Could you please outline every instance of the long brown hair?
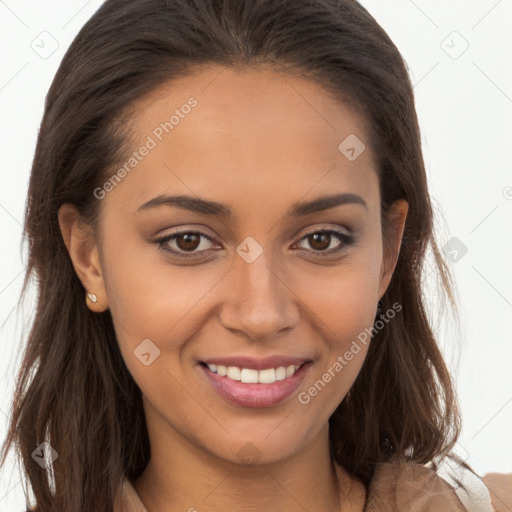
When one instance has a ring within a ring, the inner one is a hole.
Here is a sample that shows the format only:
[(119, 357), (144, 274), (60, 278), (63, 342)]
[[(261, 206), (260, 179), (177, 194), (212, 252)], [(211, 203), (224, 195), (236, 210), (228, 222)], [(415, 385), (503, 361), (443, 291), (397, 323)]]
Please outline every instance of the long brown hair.
[[(30, 249), (22, 295), (32, 274), (37, 275), (38, 301), (17, 381), (8, 436), (3, 446), (2, 465), (9, 449), (14, 444), (34, 494), (38, 510), (57, 512), (111, 511), (123, 477), (135, 480), (144, 470), (151, 455), (140, 391), (120, 355), (110, 312), (92, 313), (84, 302), (84, 289), (76, 274), (60, 232), (57, 211), (66, 202), (76, 205), (85, 223), (96, 228), (100, 203), (92, 191), (105, 182), (130, 150), (130, 107), (163, 84), (213, 63), (228, 66), (264, 65), (308, 78), (359, 113), (365, 123), (367, 139), (377, 162), (382, 204), (382, 229), (384, 245), (392, 239), (388, 209), (395, 200), (405, 199), (410, 205), (400, 252), (393, 278), (381, 302), (384, 312), (397, 303), (403, 306), (399, 314), (373, 337), (366, 360), (351, 390), (330, 418), (331, 455), (352, 474), (369, 484), (377, 463), (403, 459), (406, 450), (411, 460), (423, 464), (451, 450), (459, 434), (460, 418), (450, 377), (439, 349), (426, 310), (423, 283), (426, 249), (431, 249), (444, 295), (455, 309), (453, 279), (433, 236), (433, 217), (421, 147), (413, 90), (404, 60), (386, 33), (362, 6), (350, 0), (107, 0), (79, 32), (63, 59), (47, 96), (31, 173), (25, 215), (25, 233)], [(46, 440), (57, 453), (51, 475), (33, 460), (31, 453)]]

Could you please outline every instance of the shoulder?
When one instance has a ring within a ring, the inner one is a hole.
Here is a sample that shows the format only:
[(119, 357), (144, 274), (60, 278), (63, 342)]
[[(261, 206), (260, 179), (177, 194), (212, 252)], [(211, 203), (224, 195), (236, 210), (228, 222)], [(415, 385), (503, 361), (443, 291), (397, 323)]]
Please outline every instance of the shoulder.
[(512, 510), (512, 475), (500, 474), (486, 475), (482, 480), (467, 464), (460, 465), (451, 459), (447, 458), (440, 463), (426, 465), (411, 462), (378, 464), (368, 491), (368, 511), (413, 510), (419, 512), (446, 510), (457, 512), (498, 512)]
[(402, 463), (378, 463), (375, 473), (368, 490), (367, 512), (374, 512), (380, 511), (384, 512), (400, 510), (413, 510), (417, 512), (437, 512), (441, 510), (449, 510), (455, 512), (462, 512), (466, 510), (452, 487), (434, 471), (425, 465), (409, 462)]
[(484, 475), (483, 480), (490, 493), (493, 506), (496, 512), (507, 512), (512, 511), (512, 473), (507, 474), (497, 473), (492, 473)]

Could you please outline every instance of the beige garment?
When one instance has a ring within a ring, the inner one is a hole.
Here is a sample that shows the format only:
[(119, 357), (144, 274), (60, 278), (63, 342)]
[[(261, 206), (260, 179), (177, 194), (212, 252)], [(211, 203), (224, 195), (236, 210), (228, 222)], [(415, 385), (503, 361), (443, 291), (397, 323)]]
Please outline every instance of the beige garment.
[[(367, 504), (365, 512), (465, 512), (469, 510), (464, 506), (455, 489), (433, 471), (424, 465), (412, 463), (408, 463), (400, 467), (393, 464), (379, 464), (368, 490)], [(489, 492), (493, 507), (495, 512), (512, 512), (512, 474), (502, 474), (492, 473), (483, 478)], [(148, 512), (130, 481), (125, 478), (119, 498), (119, 503), (114, 512)], [(484, 506), (477, 505), (475, 509), (485, 511), (490, 510)]]
[(496, 512), (512, 512), (512, 473), (508, 474), (491, 473), (484, 476), (484, 481), (490, 492), (494, 508)]

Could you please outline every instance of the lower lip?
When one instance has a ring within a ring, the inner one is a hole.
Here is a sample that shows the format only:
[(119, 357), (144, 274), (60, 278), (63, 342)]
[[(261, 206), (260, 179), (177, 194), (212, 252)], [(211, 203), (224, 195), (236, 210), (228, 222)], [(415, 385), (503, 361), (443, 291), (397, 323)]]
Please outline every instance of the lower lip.
[(309, 369), (311, 362), (305, 362), (292, 376), (271, 384), (251, 383), (245, 383), (231, 379), (225, 376), (220, 376), (201, 364), (200, 366), (215, 390), (224, 398), (230, 402), (239, 406), (256, 408), (269, 407), (279, 404), (293, 393), (300, 385)]

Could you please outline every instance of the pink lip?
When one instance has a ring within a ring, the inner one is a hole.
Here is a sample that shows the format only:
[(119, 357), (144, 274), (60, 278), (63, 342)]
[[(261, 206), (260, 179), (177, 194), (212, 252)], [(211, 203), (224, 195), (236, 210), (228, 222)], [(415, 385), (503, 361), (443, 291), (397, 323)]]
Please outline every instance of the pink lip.
[[(308, 361), (299, 368), (292, 376), (271, 384), (251, 383), (244, 383), (221, 376), (211, 371), (205, 366), (199, 365), (206, 376), (209, 382), (220, 395), (230, 402), (239, 406), (255, 408), (270, 407), (278, 404), (291, 395), (299, 386), (308, 372), (311, 362)], [(261, 369), (272, 367), (287, 366), (284, 364), (280, 364), (273, 366), (265, 362)], [(218, 364), (229, 366), (238, 366), (238, 364), (226, 364), (222, 362)], [(251, 368), (251, 366), (242, 365), (243, 368)], [(293, 360), (287, 357), (287, 361)], [(227, 359), (222, 359), (221, 361), (227, 361)], [(217, 364), (212, 362), (208, 361), (212, 364)], [(299, 360), (298, 364), (302, 364)]]
[(202, 361), (207, 364), (213, 364), (226, 366), (235, 366), (241, 368), (254, 369), (259, 370), (282, 367), (280, 366), (287, 367), (291, 365), (295, 365), (299, 366), (310, 360), (306, 358), (283, 356), (271, 356), (263, 358), (255, 358), (248, 356), (227, 356), (229, 357), (217, 358), (213, 358)]

